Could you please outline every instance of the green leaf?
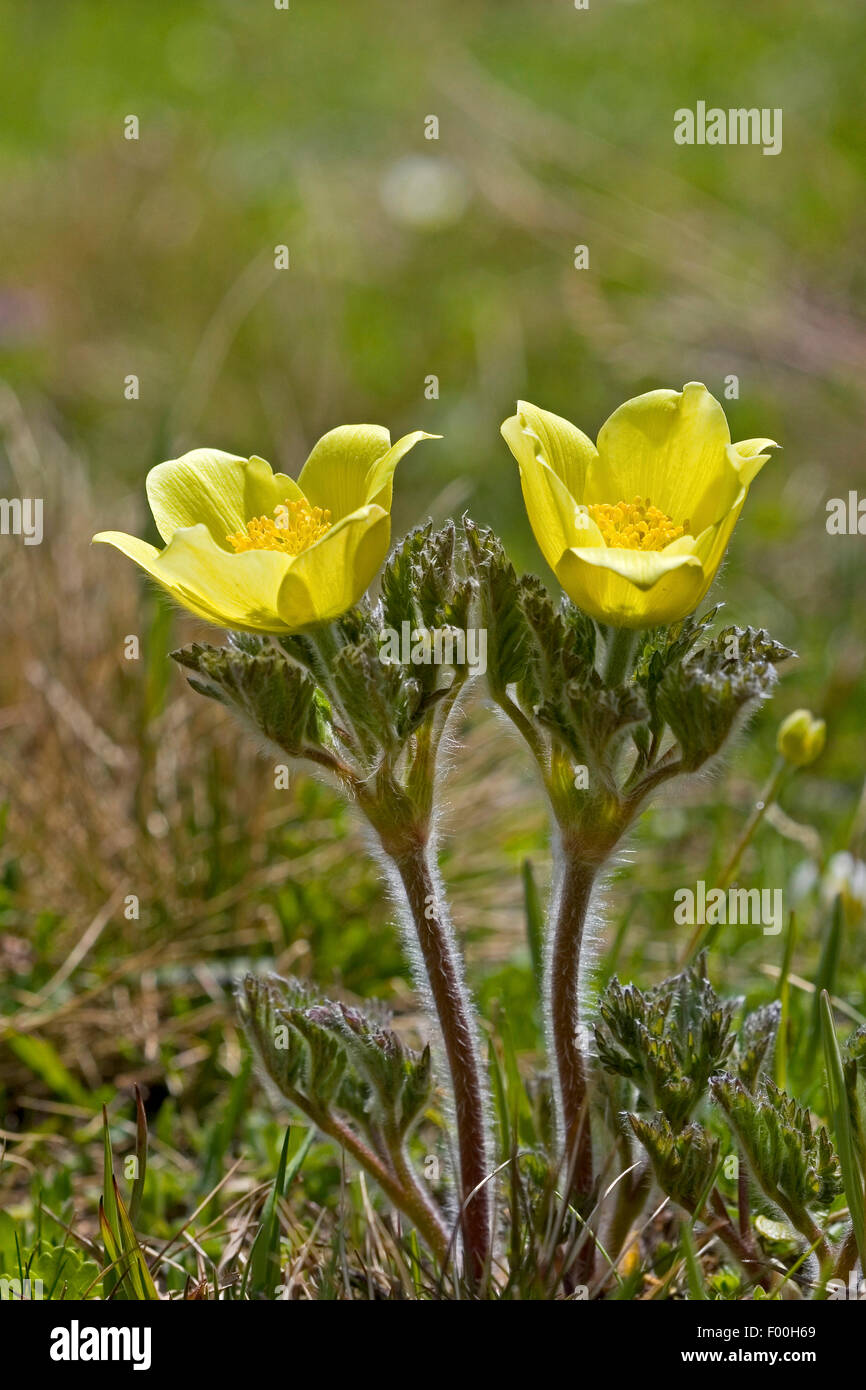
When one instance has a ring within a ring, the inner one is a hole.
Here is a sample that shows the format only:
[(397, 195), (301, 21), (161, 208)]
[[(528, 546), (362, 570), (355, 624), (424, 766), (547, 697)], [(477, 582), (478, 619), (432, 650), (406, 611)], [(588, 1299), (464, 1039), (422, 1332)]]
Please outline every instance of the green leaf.
[(709, 1297), (700, 1264), (698, 1258), (691, 1223), (683, 1221), (680, 1231), (680, 1245), (686, 1270), (689, 1296), (692, 1301), (706, 1301)]
[(287, 1159), (292, 1129), (290, 1124), (284, 1137), (275, 1181), (266, 1198), (258, 1231), (251, 1251), (248, 1274), (250, 1292), (272, 1298), (280, 1277), (279, 1247), (280, 1225), (277, 1202), (279, 1198), (284, 1198), (294, 1178), (299, 1171), (313, 1143), (316, 1132), (314, 1128), (308, 1130), (290, 1164)]
[(677, 1132), (662, 1113), (648, 1118), (629, 1112), (626, 1117), (635, 1135), (647, 1151), (657, 1179), (663, 1191), (692, 1216), (698, 1215), (717, 1173), (719, 1162), (719, 1142), (701, 1125), (692, 1123)]
[[(119, 1219), (117, 1208), (113, 1164), (113, 1155), (107, 1111), (103, 1105), (103, 1189), (100, 1212), (100, 1227), (102, 1231), (106, 1258), (109, 1264), (113, 1264), (119, 1257), (121, 1242)], [(120, 1278), (114, 1269), (108, 1269), (104, 1275), (103, 1284), (105, 1298), (111, 1296)]]
[(544, 914), (531, 862), (529, 859), (523, 861), (522, 870), (523, 896), (527, 938), (539, 1002), (543, 997), (544, 975), (543, 953), (544, 949)]
[(487, 631), (487, 680), (494, 698), (502, 697), (509, 687), (524, 678), (529, 657), (529, 632), (521, 601), (521, 587), (514, 569), (500, 541), (491, 530), (479, 527), (465, 516), (463, 521), (469, 567), (477, 586), (480, 625)]
[(682, 663), (669, 665), (662, 676), (654, 695), (654, 704), (658, 715), (670, 728), (680, 746), (685, 770), (695, 770), (720, 750), (740, 713), (768, 696), (776, 680), (775, 666), (793, 655), (791, 650), (774, 641), (764, 630), (729, 627), (704, 646), (691, 653)]
[(777, 1000), (747, 1015), (741, 1027), (737, 1047), (737, 1075), (750, 1091), (754, 1091), (761, 1072), (770, 1068), (781, 1016), (781, 1003)]
[(739, 1000), (720, 1001), (705, 976), (703, 955), (694, 965), (645, 992), (632, 985), (622, 986), (614, 975), (601, 997), (595, 1035), (600, 1062), (607, 1071), (633, 1081), (643, 1096), (646, 1108), (661, 1111), (676, 1131), (684, 1127), (706, 1093), (709, 1078), (723, 1066), (737, 1041), (730, 1025)]
[(142, 1198), (147, 1168), (148, 1136), (146, 1115), (140, 1090), (137, 1083), (135, 1087), (136, 1111), (136, 1175), (133, 1182), (130, 1204), (130, 1217), (134, 1224), (137, 1220)]
[(404, 1139), (429, 1103), (434, 1085), (429, 1047), (419, 1054), (406, 1047), (389, 1026), (389, 1013), (374, 1001), (366, 1002), (364, 1011), (318, 996), (301, 984), (272, 977), (265, 981), (248, 975), (238, 998), (243, 1023), (267, 1074), (284, 1094), (314, 1117), (336, 1109), (348, 1114), (374, 1140), (380, 1131)]
[(319, 729), (313, 705), (316, 686), (308, 674), (290, 661), (279, 647), (249, 636), (232, 634), (229, 645), (219, 648), (196, 643), (172, 653), (173, 659), (194, 675), (187, 677), (193, 688), (229, 707), (291, 756), (299, 756), (306, 747), (319, 743)]
[(781, 1208), (798, 1227), (802, 1227), (802, 1215), (814, 1207), (829, 1208), (842, 1190), (838, 1161), (825, 1126), (819, 1125), (813, 1130), (810, 1114), (767, 1078), (754, 1096), (739, 1079), (730, 1075), (719, 1075), (711, 1080), (711, 1093), (725, 1113), (740, 1143), (754, 1176), (767, 1196)]
[(35, 1279), (42, 1282), (44, 1299), (54, 1301), (58, 1300), (75, 1301), (81, 1300), (87, 1292), (91, 1291), (99, 1276), (99, 1267), (95, 1261), (87, 1258), (76, 1248), (67, 1244), (62, 1246), (44, 1245), (29, 1262), (29, 1276), (32, 1284)]
[(142, 1301), (156, 1301), (159, 1297), (133, 1226), (114, 1178), (113, 1185), (120, 1235), (120, 1245), (124, 1259), (123, 1283), (129, 1289), (131, 1298)]

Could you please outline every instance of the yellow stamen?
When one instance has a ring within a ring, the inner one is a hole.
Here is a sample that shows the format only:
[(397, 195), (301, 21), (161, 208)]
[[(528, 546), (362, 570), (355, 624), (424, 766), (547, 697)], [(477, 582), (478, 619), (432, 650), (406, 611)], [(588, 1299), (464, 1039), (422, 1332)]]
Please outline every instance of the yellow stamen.
[(588, 505), (587, 511), (600, 530), (608, 547), (658, 551), (688, 532), (689, 522), (678, 526), (670, 516), (652, 505), (649, 498), (644, 500), (636, 496), (631, 503), (621, 501), (615, 504), (602, 503)]
[(322, 537), (331, 527), (331, 514), (329, 510), (310, 505), (304, 498), (281, 503), (274, 510), (274, 519), (262, 516), (251, 519), (242, 531), (227, 535), (227, 539), (237, 553), (253, 550), (269, 550), (295, 556), (306, 550)]

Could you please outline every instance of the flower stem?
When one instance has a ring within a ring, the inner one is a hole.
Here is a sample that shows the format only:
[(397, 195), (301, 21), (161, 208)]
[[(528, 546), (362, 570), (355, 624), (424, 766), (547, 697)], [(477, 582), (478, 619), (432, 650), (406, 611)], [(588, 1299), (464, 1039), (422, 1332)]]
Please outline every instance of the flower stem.
[[(744, 853), (750, 844), (768, 808), (775, 802), (789, 770), (789, 766), (781, 756), (777, 761), (759, 798), (755, 803), (743, 830), (718, 880), (717, 888), (725, 892), (733, 881)], [(697, 924), (679, 962), (681, 966), (687, 966), (703, 946), (711, 946), (718, 932), (718, 927)]]
[(741, 835), (720, 877), (718, 886), (725, 891), (730, 885), (734, 878), (743, 854), (751, 842), (757, 829), (767, 810), (776, 800), (788, 770), (788, 765), (783, 758), (778, 758), (769, 779), (753, 809)]
[(479, 1184), (484, 1184), (467, 1204), (461, 1218), (467, 1269), (473, 1281), (481, 1280), (488, 1262), (491, 1236), (491, 1219), (486, 1117), (477, 1042), (458, 956), (430, 865), (426, 846), (421, 844), (393, 858), (413, 920), (432, 1001), (439, 1021), (452, 1084), (455, 1105), (460, 1171), (460, 1198), (462, 1204)]
[(632, 658), (637, 644), (638, 633), (634, 630), (626, 628), (607, 628), (607, 644), (605, 656), (604, 681), (606, 686), (613, 687), (621, 684), (630, 672)]
[(585, 862), (566, 846), (562, 858), (556, 919), (548, 967), (552, 1038), (559, 1082), (561, 1115), (565, 1146), (565, 1160), (570, 1177), (569, 1191), (578, 1201), (582, 1216), (593, 1186), (593, 1161), (585, 1058), (580, 1041), (579, 971), (582, 937), (597, 867)]

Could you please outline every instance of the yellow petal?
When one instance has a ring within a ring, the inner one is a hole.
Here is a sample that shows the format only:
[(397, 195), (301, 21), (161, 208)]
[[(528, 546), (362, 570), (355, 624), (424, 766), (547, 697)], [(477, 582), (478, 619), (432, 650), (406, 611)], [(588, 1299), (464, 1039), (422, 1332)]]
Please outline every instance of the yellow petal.
[(741, 483), (727, 456), (730, 434), (723, 409), (701, 383), (688, 383), (681, 392), (658, 389), (623, 403), (602, 426), (598, 439), (598, 462), (588, 470), (586, 500), (591, 503), (648, 498), (678, 524), (688, 520), (694, 533), (719, 518), (735, 500)]
[(197, 615), (222, 627), (241, 630), (275, 632), (285, 631), (287, 626), (278, 612), (277, 596), (292, 558), (273, 551), (252, 550), (241, 554), (230, 554), (217, 545), (207, 526), (201, 523), (191, 527), (178, 529), (162, 552), (135, 537), (115, 532), (102, 532), (93, 541), (109, 543), (131, 558), (179, 602)]
[(501, 427), (502, 434), (521, 467), (537, 463), (545, 463), (561, 481), (573, 498), (579, 502), (584, 501), (586, 472), (598, 459), (596, 447), (586, 435), (568, 420), (541, 409), (527, 402), (519, 401), (516, 414), (505, 421)]
[(530, 455), (520, 465), (520, 478), (526, 510), (537, 542), (547, 562), (554, 570), (563, 552), (574, 545), (604, 544), (601, 535), (595, 523), (585, 510), (580, 508), (559, 478), (547, 464)]
[(711, 585), (721, 564), (730, 539), (745, 502), (747, 489), (742, 488), (735, 505), (716, 523), (708, 527), (698, 536), (694, 538), (694, 549), (701, 561), (705, 576), (704, 587), (696, 602), (700, 602)]
[(297, 482), (310, 504), (329, 510), (334, 522), (352, 513), (366, 503), (365, 481), (368, 474), (378, 459), (390, 450), (390, 435), (386, 428), (375, 425), (346, 425), (330, 430), (316, 443), (302, 469)]
[(337, 617), (360, 599), (375, 577), (387, 554), (390, 538), (390, 515), (380, 506), (368, 505), (336, 523), (319, 541), (293, 559), (279, 590), (277, 605), (281, 619), (288, 628), (295, 629)]
[(348, 425), (335, 428), (323, 436), (314, 447), (301, 472), (298, 483), (310, 504), (329, 510), (335, 523), (373, 502), (390, 511), (393, 473), (400, 459), (421, 439), (439, 437), (420, 431), (405, 436), (391, 446), (389, 430), (376, 425)]
[(392, 502), (393, 476), (396, 468), (401, 459), (421, 440), (442, 438), (441, 436), (421, 431), (416, 431), (404, 436), (393, 444), (387, 452), (376, 460), (368, 472), (364, 484), (364, 503), (377, 505), (390, 512)]
[(742, 485), (748, 488), (763, 466), (771, 456), (764, 451), (769, 448), (775, 449), (781, 447), (771, 439), (759, 438), (743, 441), (729, 446), (727, 453), (729, 460), (737, 472)]
[(556, 572), (562, 586), (579, 607), (599, 621), (627, 628), (641, 628), (674, 622), (692, 612), (705, 588), (705, 575), (699, 559), (693, 553), (665, 556), (665, 552), (639, 552), (620, 550), (591, 548), (569, 550), (562, 556)]
[(243, 529), (247, 520), (259, 515), (270, 515), (278, 503), (301, 495), (296, 484), (284, 474), (274, 475), (269, 464), (256, 456), (246, 459), (216, 450), (196, 449), (179, 458), (159, 464), (148, 472), (146, 486), (149, 503), (160, 535), (168, 543), (177, 530), (204, 524), (219, 548), (229, 550), (226, 535)]
[(576, 547), (567, 552), (559, 562), (567, 564), (567, 555), (574, 555), (582, 562), (595, 568), (607, 570), (624, 578), (639, 589), (648, 590), (654, 587), (660, 579), (672, 571), (685, 567), (702, 569), (700, 558), (689, 550), (674, 550), (680, 542), (675, 542), (663, 551), (647, 551), (602, 547), (585, 548)]

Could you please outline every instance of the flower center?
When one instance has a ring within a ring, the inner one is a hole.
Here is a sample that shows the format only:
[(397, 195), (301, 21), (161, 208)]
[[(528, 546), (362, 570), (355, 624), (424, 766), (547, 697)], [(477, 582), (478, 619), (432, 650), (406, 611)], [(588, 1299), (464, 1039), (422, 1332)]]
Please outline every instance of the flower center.
[(602, 503), (588, 505), (587, 511), (598, 527), (608, 547), (658, 551), (685, 534), (690, 526), (688, 520), (682, 525), (677, 525), (669, 515), (652, 505), (649, 498), (643, 500), (636, 496), (632, 502), (621, 501), (615, 504)]
[(295, 556), (306, 550), (322, 537), (331, 527), (331, 512), (311, 505), (304, 499), (286, 500), (274, 509), (274, 519), (264, 516), (254, 518), (247, 522), (243, 531), (227, 535), (227, 539), (237, 553), (253, 550), (269, 550)]

